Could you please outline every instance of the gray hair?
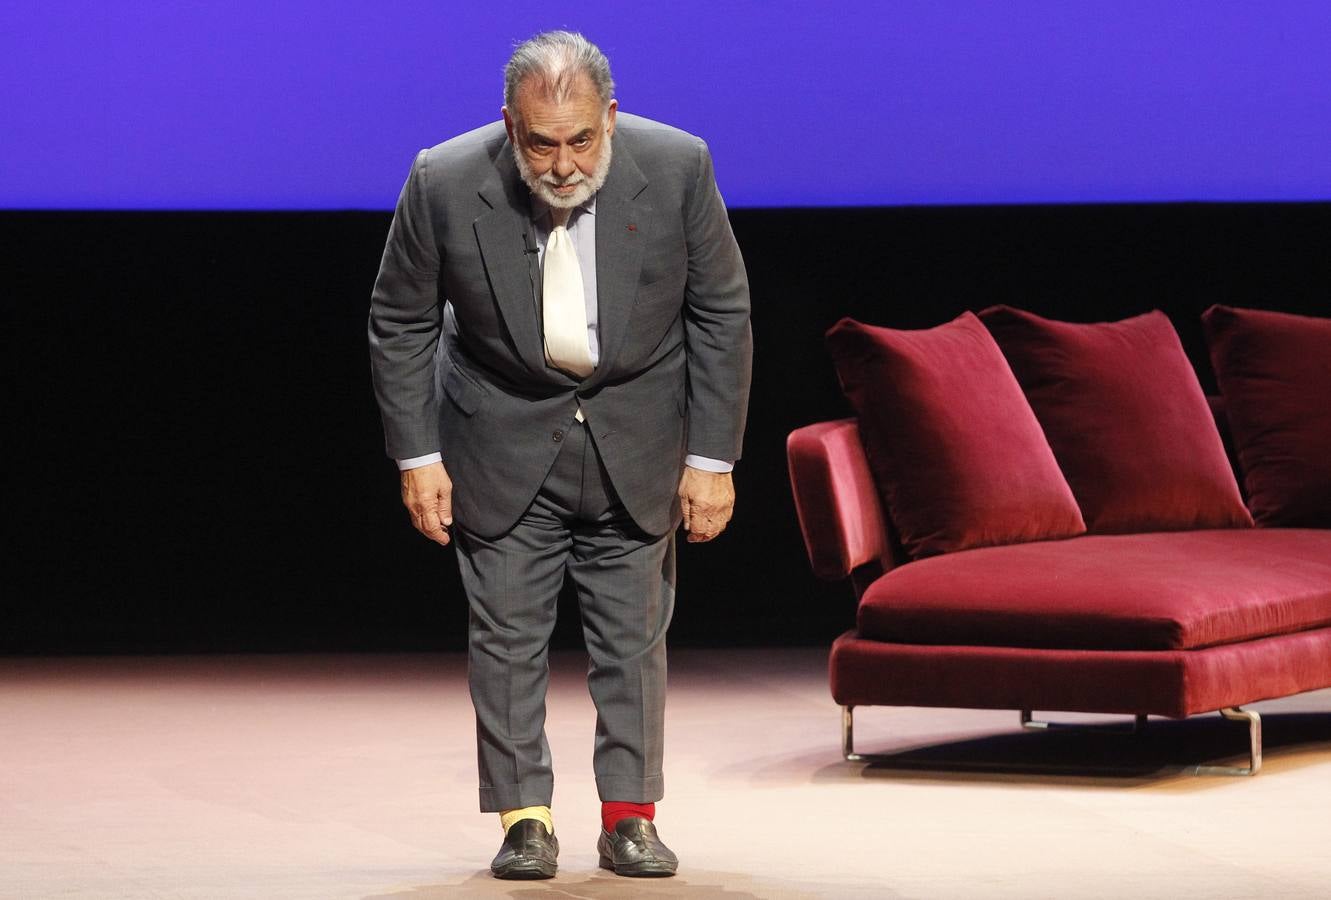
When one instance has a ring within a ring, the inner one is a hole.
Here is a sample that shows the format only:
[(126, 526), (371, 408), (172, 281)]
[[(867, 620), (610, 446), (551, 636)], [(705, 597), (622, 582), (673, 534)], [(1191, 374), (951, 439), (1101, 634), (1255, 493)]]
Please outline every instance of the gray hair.
[(504, 70), (504, 104), (512, 110), (519, 87), (527, 78), (535, 78), (537, 87), (558, 103), (564, 102), (578, 85), (580, 74), (588, 77), (603, 105), (607, 105), (613, 96), (614, 84), (608, 60), (598, 47), (579, 33), (556, 30), (538, 34), (516, 46)]

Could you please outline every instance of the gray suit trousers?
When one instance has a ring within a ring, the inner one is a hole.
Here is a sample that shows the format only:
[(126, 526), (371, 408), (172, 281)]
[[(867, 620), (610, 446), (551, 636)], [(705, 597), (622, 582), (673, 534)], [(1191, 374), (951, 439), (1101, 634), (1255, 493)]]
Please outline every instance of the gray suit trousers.
[(544, 729), (549, 642), (556, 618), (557, 598), (567, 572), (576, 588), (590, 665), (587, 683), (597, 711), (593, 766), (600, 799), (647, 803), (661, 799), (666, 659), (665, 636), (674, 605), (675, 557), (674, 534), (648, 536), (635, 525), (616, 496), (587, 428), (573, 422), (563, 436), (561, 449), (535, 500), (511, 531), (493, 539), (481, 538), (458, 523), (457, 557), (470, 606), (469, 684), (476, 715), (481, 811), (486, 812), (552, 803), (553, 783), (551, 756)]

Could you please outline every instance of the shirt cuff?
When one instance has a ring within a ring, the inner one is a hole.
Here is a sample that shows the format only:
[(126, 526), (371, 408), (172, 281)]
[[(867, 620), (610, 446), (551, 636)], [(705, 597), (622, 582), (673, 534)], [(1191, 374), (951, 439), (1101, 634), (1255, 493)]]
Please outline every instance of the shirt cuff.
[(686, 466), (704, 471), (715, 473), (729, 473), (733, 471), (734, 466), (733, 462), (715, 459), (696, 455), (688, 454), (683, 461)]
[(425, 466), (442, 461), (442, 457), (440, 451), (425, 455), (406, 459), (395, 460), (400, 471), (404, 471)]

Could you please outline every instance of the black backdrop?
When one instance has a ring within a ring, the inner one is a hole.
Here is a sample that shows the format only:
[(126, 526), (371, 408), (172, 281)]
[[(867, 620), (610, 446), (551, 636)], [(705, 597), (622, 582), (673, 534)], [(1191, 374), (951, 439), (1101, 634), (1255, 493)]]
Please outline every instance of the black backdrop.
[[(5, 268), (6, 410), (4, 514), (6, 530), (0, 652), (59, 652), (461, 648), (466, 616), (452, 556), (411, 532), (398, 503), (394, 467), (385, 459), (368, 379), (363, 320), (389, 216), (377, 213), (0, 213)], [(682, 546), (674, 644), (823, 643), (853, 621), (849, 591), (813, 580), (804, 557), (785, 473), (784, 437), (794, 426), (845, 414), (820, 337), (843, 314), (895, 327), (934, 326), (965, 310), (1003, 301), (1068, 321), (1108, 320), (1160, 307), (1170, 315), (1208, 390), (1212, 386), (1197, 316), (1215, 302), (1331, 315), (1331, 203), (733, 210), (732, 219), (751, 274), (756, 346), (755, 383), (744, 459), (736, 470), (739, 510), (729, 532), (709, 546)], [(557, 642), (578, 641), (576, 605), (564, 602)]]

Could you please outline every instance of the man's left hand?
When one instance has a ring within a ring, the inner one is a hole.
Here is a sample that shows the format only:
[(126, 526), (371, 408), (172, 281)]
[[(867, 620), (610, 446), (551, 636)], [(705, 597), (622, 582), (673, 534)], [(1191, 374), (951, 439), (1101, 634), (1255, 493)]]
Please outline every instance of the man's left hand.
[(713, 473), (686, 466), (678, 489), (683, 515), (683, 524), (688, 534), (687, 541), (692, 542), (703, 542), (712, 540), (724, 530), (732, 516), (735, 499), (732, 475), (728, 473)]

